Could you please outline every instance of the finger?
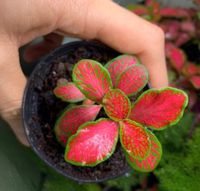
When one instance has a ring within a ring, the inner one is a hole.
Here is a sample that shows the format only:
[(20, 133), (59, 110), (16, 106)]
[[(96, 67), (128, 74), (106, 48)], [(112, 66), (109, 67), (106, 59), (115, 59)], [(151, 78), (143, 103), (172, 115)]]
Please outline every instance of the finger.
[[(87, 8), (83, 9), (79, 5), (72, 10), (78, 14), (71, 13), (73, 21), (71, 25), (65, 22), (70, 13), (65, 14), (64, 10), (63, 16), (60, 20), (59, 25), (59, 29), (61, 32), (70, 33), (77, 36), (84, 38), (96, 38), (117, 50), (124, 53), (136, 54), (140, 59), (142, 63), (146, 66), (149, 72), (150, 78), (150, 83), (152, 87), (157, 88), (163, 87), (168, 85), (168, 82), (166, 66), (164, 50), (164, 35), (161, 29), (154, 25), (144, 20), (139, 17), (128, 11), (111, 1), (104, 0), (100, 1), (89, 1)], [(80, 10), (85, 12), (85, 17), (82, 12), (82, 18), (80, 14), (79, 15)]]
[(61, 45), (62, 42), (64, 37), (60, 35), (53, 33), (49, 33), (51, 34), (46, 35), (43, 37), (43, 41), (37, 44), (31, 45), (28, 46), (25, 50), (23, 55), (26, 62), (31, 62), (37, 60), (42, 57), (44, 56)]
[(21, 105), (24, 88), (26, 83), (26, 79), (23, 74), (20, 67), (19, 62), (18, 51), (17, 46), (16, 46), (12, 43), (9, 41), (4, 39), (0, 39), (0, 77), (1, 75), (0, 82), (0, 115), (4, 118), (2, 119), (6, 120), (16, 135), (20, 142), (24, 144), (24, 145), (28, 145), (28, 142), (25, 135), (24, 130), (21, 124)]

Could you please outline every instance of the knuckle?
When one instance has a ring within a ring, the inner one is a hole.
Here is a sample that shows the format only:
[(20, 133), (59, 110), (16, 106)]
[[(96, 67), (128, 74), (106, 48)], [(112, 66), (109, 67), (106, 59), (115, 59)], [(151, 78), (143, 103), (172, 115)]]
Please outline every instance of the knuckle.
[(154, 24), (152, 31), (153, 29), (153, 36), (154, 40), (161, 42), (160, 43), (164, 42), (165, 38), (164, 31), (159, 27), (155, 25)]

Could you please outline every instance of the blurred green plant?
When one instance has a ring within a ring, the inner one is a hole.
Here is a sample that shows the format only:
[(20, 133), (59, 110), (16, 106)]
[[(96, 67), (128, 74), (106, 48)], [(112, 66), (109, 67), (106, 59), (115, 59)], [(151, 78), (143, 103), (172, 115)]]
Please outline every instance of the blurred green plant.
[(182, 146), (181, 152), (176, 151), (172, 152), (168, 152), (168, 154), (166, 154), (165, 158), (160, 168), (155, 171), (155, 173), (159, 179), (160, 183), (159, 186), (159, 190), (162, 191), (195, 191), (200, 190), (200, 154), (199, 150), (200, 144), (200, 129), (196, 129), (193, 139), (192, 139), (185, 143), (183, 140), (181, 148)]

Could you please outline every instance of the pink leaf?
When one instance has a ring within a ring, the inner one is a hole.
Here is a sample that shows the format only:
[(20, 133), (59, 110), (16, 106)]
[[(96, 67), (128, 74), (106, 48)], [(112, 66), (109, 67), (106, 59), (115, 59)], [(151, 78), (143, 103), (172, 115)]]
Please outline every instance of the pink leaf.
[(119, 75), (125, 70), (129, 67), (138, 63), (138, 61), (136, 57), (129, 55), (120, 55), (122, 56), (118, 56), (118, 57), (113, 59), (106, 64), (106, 68), (107, 68), (110, 74), (112, 81), (114, 87), (116, 87), (116, 82), (118, 74)]
[(115, 121), (123, 120), (123, 119), (127, 118), (130, 112), (131, 108), (131, 104), (127, 96), (121, 91), (117, 89), (113, 89), (108, 92), (103, 99), (103, 103), (104, 109), (106, 113), (109, 117)]
[(179, 35), (175, 43), (175, 45), (179, 47), (186, 43), (187, 42), (191, 39), (191, 36), (187, 33), (179, 33)]
[(73, 70), (73, 80), (79, 88), (81, 91), (87, 98), (97, 102), (101, 102), (103, 97), (109, 90), (112, 86), (112, 84), (109, 73), (108, 72), (101, 64), (95, 61), (87, 59), (86, 59), (79, 61), (75, 66)]
[(181, 30), (185, 32), (191, 34), (189, 35), (194, 35), (196, 30), (195, 27), (194, 23), (191, 21), (185, 21), (181, 23)]
[(156, 137), (151, 131), (147, 130), (146, 130), (150, 139), (151, 145), (151, 147), (150, 152), (146, 159), (142, 160), (135, 159), (127, 154), (126, 157), (128, 162), (131, 166), (134, 169), (141, 172), (149, 172), (154, 170), (157, 166), (160, 161), (162, 154), (162, 148), (160, 143)]
[(82, 105), (78, 106), (73, 106), (69, 107), (63, 112), (61, 116), (57, 121), (55, 127), (55, 133), (58, 141), (64, 146), (65, 146), (67, 141), (70, 136), (76, 133), (80, 125), (84, 124), (86, 122), (94, 120), (98, 114), (101, 108), (101, 106), (97, 105)]
[(111, 156), (115, 149), (118, 138), (118, 124), (115, 122), (108, 119), (101, 119), (95, 122), (90, 122), (83, 124), (80, 128), (77, 133), (70, 138), (66, 148), (65, 156), (65, 160), (70, 163), (75, 165), (82, 166), (95, 166), (101, 162), (106, 160), (107, 159)]
[(128, 68), (118, 76), (116, 84), (116, 88), (117, 88), (123, 91), (126, 95), (130, 96), (135, 94), (141, 90), (147, 84), (148, 80), (148, 73), (146, 69), (143, 65), (139, 64), (138, 64), (131, 66)]
[(174, 46), (175, 47), (171, 47), (170, 51), (169, 51), (167, 56), (168, 56), (169, 59), (172, 66), (179, 72), (180, 72), (183, 67), (185, 63), (185, 59), (186, 60), (184, 52), (180, 49)]
[(200, 76), (198, 75), (194, 75), (196, 76), (192, 76), (190, 79), (190, 81), (192, 84), (196, 89), (200, 89)]
[(59, 98), (64, 101), (69, 102), (77, 102), (81, 101), (85, 99), (85, 97), (76, 86), (74, 83), (63, 83), (61, 84), (54, 89), (54, 92), (55, 96)]
[(177, 8), (165, 7), (167, 8), (162, 8), (160, 11), (160, 13), (162, 17), (171, 18), (189, 18), (191, 15), (191, 11), (188, 9), (181, 8), (175, 7)]
[(170, 125), (173, 125), (177, 123), (183, 115), (185, 107), (186, 107), (188, 102), (188, 98), (186, 94), (181, 90), (175, 88), (167, 87), (169, 88), (164, 88), (159, 90), (153, 89), (151, 89), (143, 93), (134, 104), (132, 107), (131, 113), (129, 117), (130, 119), (156, 130), (160, 130)]
[(145, 159), (148, 155), (151, 147), (149, 138), (147, 133), (143, 127), (139, 124), (133, 121), (127, 119), (121, 122), (120, 123), (120, 139), (122, 146), (128, 154), (132, 157), (136, 159)]

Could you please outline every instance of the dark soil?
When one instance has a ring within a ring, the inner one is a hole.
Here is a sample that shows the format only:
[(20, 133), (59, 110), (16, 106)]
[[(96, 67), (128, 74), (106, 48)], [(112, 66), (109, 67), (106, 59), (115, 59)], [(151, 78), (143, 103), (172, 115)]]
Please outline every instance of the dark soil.
[[(129, 166), (127, 164), (122, 150), (119, 144), (111, 158), (100, 164), (94, 167), (80, 167), (74, 166), (64, 161), (64, 149), (56, 140), (53, 129), (55, 122), (59, 115), (68, 104), (59, 100), (54, 96), (53, 91), (59, 78), (66, 78), (71, 82), (71, 71), (74, 63), (84, 58), (94, 59), (104, 64), (109, 60), (117, 56), (118, 53), (97, 43), (80, 42), (67, 46), (66, 45), (58, 51), (44, 59), (36, 69), (32, 75), (29, 82), (25, 98), (23, 116), (25, 120), (25, 126), (29, 140), (33, 147), (40, 157), (44, 160), (51, 166), (64, 175), (75, 180), (82, 182), (90, 182), (107, 180), (123, 174), (129, 170)], [(101, 111), (98, 117), (104, 115)]]

